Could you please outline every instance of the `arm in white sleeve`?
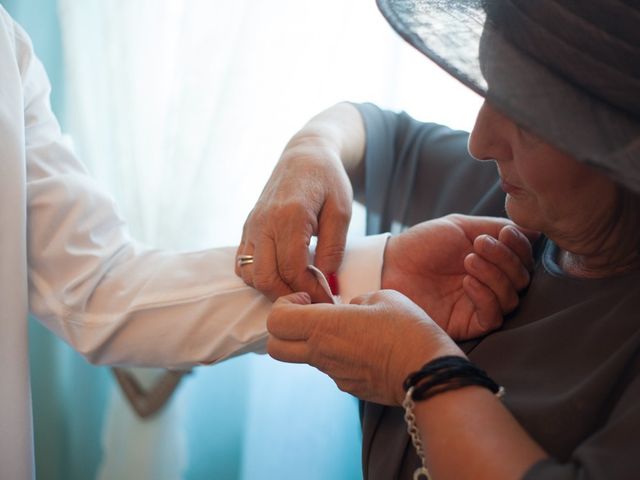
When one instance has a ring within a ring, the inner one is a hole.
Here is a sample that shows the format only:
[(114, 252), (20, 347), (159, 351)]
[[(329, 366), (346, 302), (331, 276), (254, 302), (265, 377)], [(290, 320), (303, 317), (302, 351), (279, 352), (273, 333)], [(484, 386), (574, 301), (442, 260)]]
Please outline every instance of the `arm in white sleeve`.
[[(27, 165), (29, 294), (30, 310), (46, 326), (94, 363), (173, 367), (182, 367), (220, 360), (243, 352), (263, 349), (267, 334), (265, 323), (271, 304), (265, 297), (247, 286), (234, 275), (235, 247), (188, 253), (175, 253), (146, 249), (131, 240), (111, 198), (94, 183), (69, 147), (63, 141), (58, 124), (49, 106), (49, 84), (42, 66), (34, 55), (28, 37), (16, 26), (16, 52), (23, 85), (25, 116), (25, 141)], [(359, 254), (349, 251), (338, 280), (346, 293), (354, 288)], [(358, 277), (364, 283), (348, 296), (379, 288), (382, 254), (385, 242), (378, 241), (371, 256), (380, 260), (377, 273)], [(371, 267), (368, 254), (364, 263)]]

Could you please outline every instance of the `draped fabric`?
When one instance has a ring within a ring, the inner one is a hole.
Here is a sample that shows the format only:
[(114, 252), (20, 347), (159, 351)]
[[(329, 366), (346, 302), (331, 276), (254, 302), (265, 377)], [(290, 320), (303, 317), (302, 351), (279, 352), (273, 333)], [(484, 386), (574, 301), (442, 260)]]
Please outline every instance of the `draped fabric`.
[[(372, 101), (389, 108), (407, 108), (415, 116), (469, 129), (479, 100), (402, 43), (388, 27), (371, 1), (253, 0), (58, 0), (64, 62), (64, 87), (65, 127), (73, 137), (75, 148), (92, 173), (112, 192), (135, 237), (157, 248), (188, 249), (237, 244), (244, 221), (288, 138), (313, 114), (340, 100)], [(332, 381), (310, 367), (280, 364), (266, 357), (247, 355), (210, 368), (200, 368), (185, 379), (165, 410), (146, 422), (135, 418), (106, 369), (91, 366), (35, 324), (32, 349), (36, 445), (39, 478), (186, 478), (216, 478), (343, 479), (360, 478), (360, 430), (356, 400), (338, 391)], [(143, 383), (161, 372), (132, 370)], [(445, 97), (460, 99), (460, 104), (443, 103)], [(31, 17), (43, 21), (34, 4)], [(361, 234), (362, 226), (351, 229)]]

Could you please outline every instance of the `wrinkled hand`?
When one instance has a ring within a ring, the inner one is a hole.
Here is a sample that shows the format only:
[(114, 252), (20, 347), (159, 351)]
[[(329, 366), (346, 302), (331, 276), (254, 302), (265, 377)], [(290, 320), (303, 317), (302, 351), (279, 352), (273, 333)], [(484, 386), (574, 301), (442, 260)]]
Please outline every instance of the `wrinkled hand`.
[(513, 311), (519, 304), (518, 292), (528, 286), (533, 263), (530, 240), (537, 238), (538, 233), (526, 232), (529, 238), (510, 221), (502, 218), (451, 215), (420, 224), (390, 239), (385, 254), (382, 281), (382, 287), (400, 291), (420, 306), (454, 339), (461, 340), (477, 337), (499, 327), (503, 320), (503, 315)]
[(307, 291), (314, 301), (328, 301), (328, 298), (308, 268), (308, 248), (312, 236), (317, 235), (318, 241), (315, 257), (315, 265), (327, 275), (337, 272), (343, 257), (347, 232), (351, 216), (352, 192), (350, 183), (335, 150), (319, 142), (315, 144), (292, 143), (287, 147), (254, 208), (245, 223), (237, 255), (254, 255), (254, 264), (240, 266), (236, 263), (236, 272), (247, 284), (256, 288), (273, 300), (280, 296), (296, 291)]
[(277, 360), (296, 363), (308, 363), (330, 376), (340, 389), (365, 400), (388, 405), (399, 405), (404, 397), (402, 384), (406, 376), (434, 358), (445, 355), (463, 355), (448, 335), (421, 309), (400, 293), (389, 290), (383, 290), (353, 299), (350, 305), (310, 304), (310, 297), (303, 293), (297, 293), (281, 298), (275, 303), (267, 322), (267, 327), (271, 335), (267, 344), (268, 353)]

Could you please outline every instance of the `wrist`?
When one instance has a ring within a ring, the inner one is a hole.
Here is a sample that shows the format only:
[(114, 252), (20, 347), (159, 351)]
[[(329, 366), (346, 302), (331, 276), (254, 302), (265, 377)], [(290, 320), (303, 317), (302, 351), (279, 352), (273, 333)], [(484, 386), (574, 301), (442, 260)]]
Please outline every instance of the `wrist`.
[(381, 272), (381, 289), (397, 290), (397, 282), (394, 281), (395, 273), (397, 269), (394, 253), (395, 253), (395, 246), (397, 239), (392, 235), (389, 236), (385, 245), (383, 256), (383, 260)]
[(321, 150), (325, 152), (331, 152), (333, 156), (340, 157), (343, 152), (343, 140), (340, 131), (325, 122), (313, 119), (291, 137), (285, 148), (285, 152), (293, 149), (314, 150)]
[[(423, 339), (414, 338), (412, 343), (415, 342), (420, 344), (420, 348), (411, 348), (411, 345), (407, 345), (406, 352), (407, 358), (404, 369), (401, 369), (402, 375), (397, 384), (397, 391), (396, 400), (398, 405), (402, 404), (406, 394), (405, 383), (409, 376), (423, 368), (423, 366), (440, 358), (449, 357), (459, 357), (463, 359), (467, 358), (465, 354), (441, 328), (434, 324), (428, 329), (425, 329)], [(430, 330), (432, 328), (438, 329), (436, 331)]]
[(363, 169), (363, 161), (365, 146), (365, 138), (364, 123), (358, 109), (349, 102), (341, 102), (316, 115), (292, 138), (292, 142), (305, 141), (303, 142), (321, 143), (335, 151), (342, 165), (351, 178), (353, 174)]
[(349, 238), (343, 261), (338, 272), (338, 279), (340, 287), (340, 295), (343, 303), (350, 303), (353, 298), (369, 292), (377, 291), (381, 289), (380, 281), (383, 261), (384, 248), (389, 234), (379, 234), (366, 236)]
[(474, 386), (486, 388), (500, 398), (504, 393), (504, 389), (488, 376), (486, 372), (471, 362), (466, 357), (455, 355), (446, 355), (437, 357), (427, 363), (417, 370), (408, 375), (403, 384), (404, 391), (415, 401), (423, 401), (448, 391)]
[(279, 167), (287, 169), (294, 168), (300, 168), (300, 164), (303, 164), (304, 172), (309, 173), (317, 177), (329, 177), (346, 185), (350, 186), (347, 176), (342, 164), (339, 144), (334, 139), (321, 135), (315, 131), (308, 131), (304, 129), (293, 136), (285, 148), (279, 160)]

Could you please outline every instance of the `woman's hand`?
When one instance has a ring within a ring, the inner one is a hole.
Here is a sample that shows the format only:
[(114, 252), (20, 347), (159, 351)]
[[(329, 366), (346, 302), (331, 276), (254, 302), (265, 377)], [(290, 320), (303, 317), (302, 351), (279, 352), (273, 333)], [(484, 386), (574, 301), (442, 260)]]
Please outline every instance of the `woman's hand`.
[[(266, 324), (271, 334), (266, 347), (272, 357), (281, 361), (310, 364), (330, 376), (339, 388), (364, 400), (387, 405), (401, 405), (405, 395), (402, 385), (407, 376), (435, 358), (447, 355), (465, 356), (447, 334), (420, 308), (396, 291), (384, 290), (357, 298), (349, 305), (311, 304), (308, 294), (298, 293), (281, 298), (275, 304)], [(536, 462), (548, 456), (489, 390), (476, 387), (469, 387), (438, 395), (427, 402), (418, 402), (414, 410), (417, 424), (426, 447), (432, 473), (451, 478), (519, 478)], [(505, 461), (486, 462), (497, 451), (506, 452)], [(460, 458), (472, 460), (460, 463)]]
[(364, 400), (391, 405), (399, 405), (404, 397), (402, 383), (408, 374), (418, 369), (429, 360), (444, 355), (464, 355), (446, 333), (420, 308), (397, 291), (385, 290), (355, 298), (350, 305), (310, 304), (310, 297), (304, 293), (296, 293), (279, 299), (275, 303), (267, 322), (267, 327), (271, 335), (267, 345), (268, 353), (274, 358), (285, 362), (308, 363), (330, 376), (341, 390), (348, 392)]
[(533, 265), (532, 251), (530, 241), (538, 237), (537, 233), (519, 231), (510, 220), (502, 218), (450, 215), (443, 218), (422, 223), (390, 239), (385, 254), (381, 287), (400, 291), (420, 306), (454, 339), (463, 340), (479, 336), (499, 327), (502, 323), (504, 315), (514, 310), (519, 304), (519, 292), (528, 286)]
[(364, 134), (361, 117), (355, 108), (348, 104), (338, 104), (314, 118), (289, 142), (254, 208), (245, 223), (237, 255), (253, 255), (253, 264), (237, 265), (235, 274), (273, 300), (294, 291), (307, 291), (314, 301), (329, 301), (326, 295), (307, 266), (309, 262), (309, 245), (312, 235), (318, 237), (314, 264), (327, 276), (336, 273), (342, 261), (348, 227), (350, 222), (353, 194), (347, 171), (357, 170), (362, 158), (364, 146)]

